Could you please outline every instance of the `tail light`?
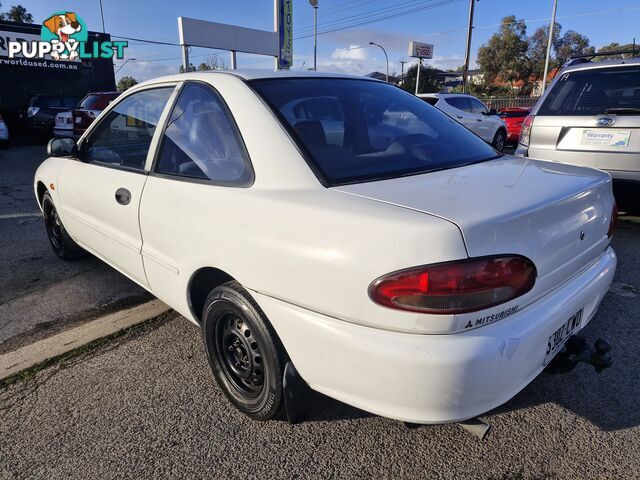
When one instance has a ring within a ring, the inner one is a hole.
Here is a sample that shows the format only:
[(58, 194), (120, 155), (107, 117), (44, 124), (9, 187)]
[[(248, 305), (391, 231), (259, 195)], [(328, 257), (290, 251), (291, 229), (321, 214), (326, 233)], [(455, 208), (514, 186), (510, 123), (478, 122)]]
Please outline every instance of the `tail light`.
[(616, 202), (615, 201), (612, 210), (610, 222), (609, 227), (607, 234), (608, 237), (611, 238), (613, 234), (617, 224), (618, 216), (618, 211)]
[(524, 146), (529, 146), (530, 140), (531, 127), (533, 123), (534, 117), (533, 115), (528, 115), (523, 121), (520, 135), (519, 139), (519, 143)]
[(27, 111), (27, 115), (28, 117), (32, 117), (36, 115), (40, 109), (39, 107), (35, 107), (31, 106), (33, 107), (29, 107)]
[(536, 269), (531, 261), (521, 256), (506, 255), (504, 256), (486, 257), (417, 267), (396, 272), (383, 276), (372, 283), (369, 290), (370, 296), (374, 302), (380, 305), (399, 310), (436, 314), (454, 314), (471, 312), (488, 308), (514, 299), (530, 291), (535, 283)]

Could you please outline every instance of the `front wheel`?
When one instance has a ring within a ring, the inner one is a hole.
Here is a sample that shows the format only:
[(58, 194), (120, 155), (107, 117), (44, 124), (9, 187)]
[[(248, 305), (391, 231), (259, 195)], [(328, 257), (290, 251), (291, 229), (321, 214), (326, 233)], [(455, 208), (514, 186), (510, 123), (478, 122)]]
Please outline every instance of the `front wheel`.
[(50, 194), (46, 192), (43, 197), (42, 202), (42, 206), (44, 217), (46, 232), (53, 250), (58, 257), (65, 260), (72, 260), (80, 257), (84, 255), (85, 251), (73, 241), (65, 229), (59, 216)]
[(283, 405), (283, 375), (286, 358), (278, 338), (263, 312), (246, 290), (238, 282), (232, 281), (218, 287), (211, 292), (205, 301), (202, 328), (205, 347), (211, 368), (218, 384), (232, 404), (239, 410), (251, 418), (258, 420), (269, 420), (280, 415)]
[(493, 148), (499, 152), (502, 152), (505, 146), (506, 138), (506, 134), (504, 130), (500, 129), (496, 133), (492, 142), (492, 144)]

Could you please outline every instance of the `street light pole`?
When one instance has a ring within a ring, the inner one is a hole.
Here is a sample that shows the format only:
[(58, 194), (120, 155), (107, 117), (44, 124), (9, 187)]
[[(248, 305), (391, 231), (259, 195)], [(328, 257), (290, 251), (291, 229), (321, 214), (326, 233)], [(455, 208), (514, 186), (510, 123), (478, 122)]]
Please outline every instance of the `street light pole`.
[(383, 46), (379, 44), (374, 42), (369, 42), (369, 45), (373, 45), (377, 46), (381, 48), (385, 56), (386, 62), (386, 81), (388, 84), (389, 80), (389, 65), (388, 56), (386, 51)]
[(464, 94), (467, 90), (468, 76), (470, 60), (470, 53), (472, 36), (473, 24), (474, 8), (474, 4), (475, 0), (470, 0), (469, 14), (467, 36), (466, 50), (465, 57), (465, 61), (463, 73), (463, 79), (462, 88)]
[(100, 10), (102, 23), (102, 27), (103, 33), (106, 33), (105, 26), (103, 10), (102, 0), (99, 0)]
[(546, 55), (545, 62), (544, 72), (542, 81), (541, 94), (544, 93), (546, 86), (546, 81), (547, 77), (551, 51), (553, 39), (557, 7), (557, 0), (554, 0), (552, 19), (550, 25), (548, 42)]
[(313, 70), (317, 72), (317, 26), (318, 4), (318, 0), (309, 0), (310, 5), (313, 7), (314, 15), (314, 31), (313, 35), (314, 41), (314, 55)]
[(401, 82), (404, 83), (404, 65), (408, 62), (404, 61), (400, 61), (399, 63), (401, 64)]

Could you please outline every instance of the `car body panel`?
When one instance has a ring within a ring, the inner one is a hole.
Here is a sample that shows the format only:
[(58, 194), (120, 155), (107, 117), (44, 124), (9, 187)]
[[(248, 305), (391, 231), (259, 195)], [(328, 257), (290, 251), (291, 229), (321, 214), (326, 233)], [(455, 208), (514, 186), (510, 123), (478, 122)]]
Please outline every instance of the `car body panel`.
[[(528, 145), (519, 145), (516, 154), (541, 159), (587, 166), (604, 170), (610, 173), (614, 179), (634, 180), (640, 182), (640, 114), (611, 114), (607, 113), (580, 115), (552, 115), (544, 114), (543, 107), (553, 89), (558, 87), (568, 73), (585, 71), (596, 72), (606, 69), (637, 69), (640, 65), (640, 59), (627, 59), (596, 62), (586, 62), (566, 67), (557, 74), (553, 82), (536, 104), (531, 113), (533, 120), (531, 128), (530, 141)], [(628, 144), (612, 145), (595, 145), (591, 142), (585, 141), (584, 136), (588, 132), (603, 134), (614, 134), (623, 133), (628, 139)], [(624, 92), (625, 98), (640, 98), (640, 86), (636, 86), (635, 94)]]
[[(584, 308), (585, 322), (590, 319), (612, 280), (616, 260), (606, 235), (612, 201), (608, 176), (593, 170), (506, 157), (448, 170), (389, 180), (325, 188), (308, 166), (291, 135), (245, 80), (262, 77), (255, 72), (190, 73), (138, 84), (108, 107), (79, 140), (81, 148), (111, 109), (138, 91), (163, 85), (177, 86), (156, 128), (142, 173), (85, 163), (73, 158), (48, 158), (37, 170), (34, 185), (56, 183), (52, 196), (71, 237), (134, 280), (196, 324), (200, 314), (190, 305), (189, 284), (200, 269), (210, 267), (222, 270), (245, 287), (267, 315), (294, 364), (312, 388), (371, 412), (418, 423), (454, 421), (476, 415), (507, 401), (541, 371), (547, 337), (578, 308)], [(475, 255), (520, 253), (530, 255), (540, 266), (539, 286), (549, 288), (543, 296), (539, 288), (514, 301), (467, 315), (438, 315), (401, 311), (376, 305), (369, 297), (369, 285), (380, 276), (408, 267), (465, 259)], [(172, 105), (185, 81), (208, 83), (224, 98), (242, 137), (256, 176), (250, 187), (232, 187), (158, 174), (152, 168)], [(133, 197), (130, 210), (114, 203), (114, 191), (123, 185), (131, 190)], [(352, 77), (310, 72), (270, 73), (264, 77)], [(578, 228), (590, 235), (581, 254), (572, 239)], [(500, 321), (466, 325), (493, 314)], [(509, 315), (500, 316), (500, 310), (515, 307)]]
[(510, 107), (501, 109), (498, 113), (498, 116), (504, 120), (506, 125), (508, 135), (507, 138), (507, 143), (512, 144), (517, 144), (521, 131), (524, 118), (528, 115), (532, 108), (524, 107)]

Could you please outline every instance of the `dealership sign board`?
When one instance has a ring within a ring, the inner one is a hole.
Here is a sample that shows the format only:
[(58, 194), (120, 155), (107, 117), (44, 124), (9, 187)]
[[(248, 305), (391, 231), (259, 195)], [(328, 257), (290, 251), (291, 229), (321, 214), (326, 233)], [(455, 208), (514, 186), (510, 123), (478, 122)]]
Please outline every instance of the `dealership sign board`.
[(411, 57), (423, 59), (433, 59), (433, 45), (419, 42), (411, 41), (409, 44), (409, 48), (408, 55)]

